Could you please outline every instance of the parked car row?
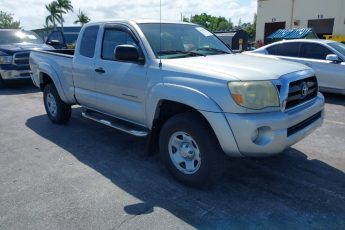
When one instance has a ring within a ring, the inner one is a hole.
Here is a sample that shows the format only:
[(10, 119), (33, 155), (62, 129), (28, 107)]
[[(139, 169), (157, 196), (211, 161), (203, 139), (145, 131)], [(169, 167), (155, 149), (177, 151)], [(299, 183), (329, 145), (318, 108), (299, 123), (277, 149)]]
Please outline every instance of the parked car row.
[(308, 66), (312, 68), (316, 71), (316, 75), (318, 79), (320, 90), (324, 92), (329, 92), (343, 94), (345, 95), (345, 44), (329, 40), (315, 39), (303, 39), (299, 40), (287, 40), (274, 43), (260, 48), (251, 52), (252, 54), (269, 55), (284, 60), (300, 63)]
[[(284, 60), (298, 62), (314, 69), (318, 78), (319, 87), (321, 92), (327, 92), (345, 94), (345, 44), (329, 40), (313, 39), (301, 39), (299, 40), (286, 40), (268, 45), (245, 54), (249, 54), (268, 55), (272, 57), (276, 57)], [(46, 50), (49, 49), (67, 49), (74, 48), (70, 44), (74, 44), (78, 37), (78, 33), (69, 34), (66, 36), (62, 31), (53, 31), (49, 34), (45, 43), (33, 32), (20, 30), (0, 30), (0, 87), (4, 87), (6, 81), (18, 79), (25, 79), (30, 78), (30, 70), (28, 61), (30, 51), (40, 49)], [(225, 42), (222, 36), (218, 37)]]

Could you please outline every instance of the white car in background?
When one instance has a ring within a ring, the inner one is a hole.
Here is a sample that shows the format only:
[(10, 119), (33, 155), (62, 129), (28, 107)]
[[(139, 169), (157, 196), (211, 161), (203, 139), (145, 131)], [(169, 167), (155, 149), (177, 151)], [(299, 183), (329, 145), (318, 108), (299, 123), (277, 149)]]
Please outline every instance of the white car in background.
[(247, 54), (269, 55), (285, 60), (301, 63), (306, 65), (314, 69), (319, 83), (320, 91), (327, 92), (337, 93), (345, 95), (345, 44), (329, 40), (315, 39), (304, 39), (302, 40), (286, 40), (270, 44), (251, 52), (247, 52)]

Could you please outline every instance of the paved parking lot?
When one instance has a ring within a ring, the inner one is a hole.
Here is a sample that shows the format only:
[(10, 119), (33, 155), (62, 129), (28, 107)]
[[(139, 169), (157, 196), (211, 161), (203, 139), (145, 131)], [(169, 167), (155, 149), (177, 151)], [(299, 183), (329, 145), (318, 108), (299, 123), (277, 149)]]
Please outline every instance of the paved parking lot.
[(21, 84), (0, 91), (0, 229), (190, 229), (194, 228), (211, 229), (345, 229), (345, 96), (327, 95), (326, 118), (324, 125), (307, 138), (278, 156), (261, 159), (229, 159), (226, 172), (221, 180), (214, 186), (200, 190), (185, 187), (174, 181), (159, 161), (158, 156), (145, 156), (145, 140), (132, 137), (80, 117), (81, 109), (75, 107), (71, 121), (67, 126), (57, 126), (52, 124), (45, 115), (41, 94), (29, 84)]

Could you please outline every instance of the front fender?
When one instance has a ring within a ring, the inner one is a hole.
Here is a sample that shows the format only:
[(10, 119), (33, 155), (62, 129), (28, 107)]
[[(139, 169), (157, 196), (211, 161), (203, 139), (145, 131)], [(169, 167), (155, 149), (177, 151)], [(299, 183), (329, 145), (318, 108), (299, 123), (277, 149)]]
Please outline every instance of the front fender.
[(199, 111), (209, 123), (213, 130), (223, 150), (228, 156), (242, 157), (238, 149), (237, 144), (230, 126), (227, 121), (225, 117), (224, 113), (218, 104), (213, 100), (205, 94), (195, 89), (179, 85), (171, 84), (164, 84), (160, 83), (153, 87), (150, 92), (147, 99), (146, 110), (148, 128), (152, 129), (153, 123), (156, 113), (158, 107), (161, 100), (168, 100), (184, 104), (193, 108)]
[(155, 118), (156, 109), (158, 105), (161, 100), (168, 100), (184, 104), (189, 106), (197, 110), (201, 111), (205, 111), (219, 113), (223, 112), (217, 103), (205, 94), (195, 89), (188, 87), (179, 85), (171, 84), (165, 84), (161, 83), (154, 86), (151, 90), (147, 97), (146, 102), (147, 100), (146, 107), (146, 114), (148, 127), (152, 128), (154, 118)]

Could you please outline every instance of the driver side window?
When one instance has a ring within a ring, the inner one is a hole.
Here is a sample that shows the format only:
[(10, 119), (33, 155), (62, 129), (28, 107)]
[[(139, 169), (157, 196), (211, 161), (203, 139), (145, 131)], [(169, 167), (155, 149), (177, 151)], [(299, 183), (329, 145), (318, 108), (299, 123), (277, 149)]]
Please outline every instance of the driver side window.
[(115, 48), (119, 45), (132, 45), (138, 48), (139, 49), (138, 45), (136, 43), (133, 38), (128, 32), (116, 29), (106, 29), (103, 37), (102, 54), (102, 59), (111, 60), (115, 60), (115, 56), (114, 54)]
[(331, 54), (335, 54), (334, 53), (324, 46), (319, 44), (310, 43), (306, 43), (302, 45), (301, 56), (303, 58), (312, 59), (325, 60), (327, 55)]

